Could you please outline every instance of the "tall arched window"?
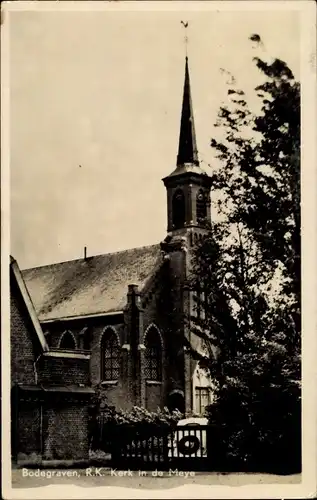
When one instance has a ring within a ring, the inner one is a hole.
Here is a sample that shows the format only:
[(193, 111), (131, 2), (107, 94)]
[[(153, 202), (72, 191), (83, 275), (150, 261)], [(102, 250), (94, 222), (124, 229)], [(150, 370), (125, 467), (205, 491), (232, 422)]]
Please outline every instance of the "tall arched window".
[(75, 350), (76, 348), (76, 343), (74, 337), (70, 331), (66, 331), (62, 336), (59, 344), (59, 348), (64, 349), (71, 350)]
[(176, 229), (179, 228), (183, 227), (185, 222), (185, 201), (184, 194), (182, 190), (178, 190), (174, 193), (172, 201), (172, 214), (173, 224)]
[(101, 344), (101, 380), (104, 381), (117, 380), (119, 377), (120, 365), (118, 340), (116, 335), (114, 331), (110, 328), (104, 332)]
[(162, 377), (162, 352), (161, 339), (159, 333), (153, 325), (148, 331), (146, 335), (145, 342), (145, 379), (155, 381), (161, 381)]
[(196, 198), (196, 212), (197, 222), (199, 223), (206, 221), (207, 215), (207, 203), (206, 196), (203, 190), (199, 190), (199, 191)]
[[(199, 367), (198, 363), (194, 372), (192, 380), (193, 384), (194, 395), (193, 408), (195, 412), (201, 415), (205, 414), (206, 407), (212, 403), (214, 399), (213, 390), (213, 386), (212, 381), (207, 371)], [(206, 354), (205, 352), (201, 352), (201, 354)]]

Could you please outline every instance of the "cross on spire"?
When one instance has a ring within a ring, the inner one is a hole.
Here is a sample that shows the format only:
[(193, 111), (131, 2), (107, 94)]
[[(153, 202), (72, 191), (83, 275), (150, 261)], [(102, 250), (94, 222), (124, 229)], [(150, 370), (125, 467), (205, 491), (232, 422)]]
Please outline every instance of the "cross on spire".
[(188, 21), (181, 21), (181, 23), (184, 27), (184, 37), (185, 49), (186, 59), (188, 56), (188, 41), (187, 30), (189, 23)]

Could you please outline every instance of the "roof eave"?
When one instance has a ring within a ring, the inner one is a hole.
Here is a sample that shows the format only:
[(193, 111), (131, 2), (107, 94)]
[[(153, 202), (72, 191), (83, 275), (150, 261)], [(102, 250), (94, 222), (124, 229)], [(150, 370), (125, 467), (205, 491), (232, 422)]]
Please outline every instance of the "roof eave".
[(16, 280), (19, 289), (28, 312), (31, 320), (39, 342), (41, 346), (43, 352), (48, 352), (49, 348), (47, 343), (43, 332), (38, 318), (31, 298), (24, 281), (20, 270), (16, 260), (11, 257), (10, 261), (10, 266)]
[(106, 317), (112, 316), (123, 315), (125, 311), (121, 310), (116, 310), (118, 311), (113, 311), (97, 313), (78, 315), (59, 317), (52, 318), (40, 319), (40, 323), (42, 324), (46, 324), (60, 322), (74, 321), (84, 319), (90, 319)]

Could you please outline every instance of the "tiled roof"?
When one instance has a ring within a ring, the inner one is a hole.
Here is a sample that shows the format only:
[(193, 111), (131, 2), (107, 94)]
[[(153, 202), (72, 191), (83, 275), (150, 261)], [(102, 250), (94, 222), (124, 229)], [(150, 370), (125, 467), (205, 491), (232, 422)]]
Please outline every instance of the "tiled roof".
[(40, 320), (44, 320), (120, 311), (124, 308), (127, 298), (128, 284), (135, 284), (142, 288), (160, 265), (162, 258), (160, 244), (138, 248), (135, 248), (119, 252), (101, 255), (24, 270), (23, 276)]

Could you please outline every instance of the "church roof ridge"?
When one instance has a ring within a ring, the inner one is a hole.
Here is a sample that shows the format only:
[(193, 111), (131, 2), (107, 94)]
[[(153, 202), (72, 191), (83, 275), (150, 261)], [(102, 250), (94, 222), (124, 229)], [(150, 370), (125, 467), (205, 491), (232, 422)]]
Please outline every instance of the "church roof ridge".
[(21, 272), (24, 273), (31, 271), (36, 270), (43, 268), (47, 268), (53, 266), (63, 265), (69, 263), (75, 263), (81, 261), (88, 261), (94, 258), (102, 257), (107, 256), (112, 256), (129, 252), (148, 249), (156, 247), (160, 245), (160, 243), (155, 244), (139, 246), (121, 250), (118, 250), (114, 252), (107, 252), (84, 257), (73, 259), (67, 259), (69, 260), (55, 262), (38, 266), (35, 266), (22, 269)]

